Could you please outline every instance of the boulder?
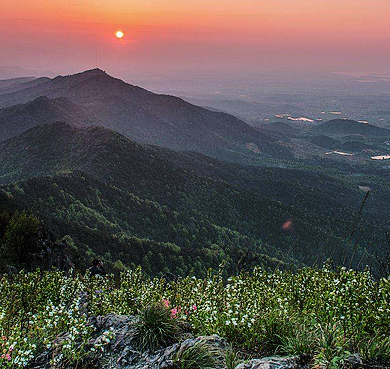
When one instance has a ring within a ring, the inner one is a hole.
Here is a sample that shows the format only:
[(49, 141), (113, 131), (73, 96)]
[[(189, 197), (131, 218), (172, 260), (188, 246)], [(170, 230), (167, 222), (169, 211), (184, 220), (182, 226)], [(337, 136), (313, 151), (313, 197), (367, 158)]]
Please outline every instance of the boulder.
[(300, 356), (294, 356), (290, 357), (268, 357), (260, 359), (253, 359), (248, 362), (237, 365), (235, 369), (295, 369), (293, 368), (300, 369), (308, 369), (309, 367), (308, 363), (306, 359)]
[[(167, 348), (158, 351), (153, 354), (147, 352), (142, 355), (137, 365), (133, 367), (127, 366), (118, 366), (121, 368), (147, 369), (148, 368), (152, 369), (165, 368), (174, 368), (174, 364), (173, 359), (176, 354), (188, 348), (193, 346), (199, 342), (203, 342), (220, 350), (222, 354), (228, 347), (227, 343), (223, 339), (216, 335), (209, 336), (202, 336), (194, 338), (189, 338), (183, 341), (167, 347)], [(224, 366), (220, 366), (215, 369), (222, 368)]]

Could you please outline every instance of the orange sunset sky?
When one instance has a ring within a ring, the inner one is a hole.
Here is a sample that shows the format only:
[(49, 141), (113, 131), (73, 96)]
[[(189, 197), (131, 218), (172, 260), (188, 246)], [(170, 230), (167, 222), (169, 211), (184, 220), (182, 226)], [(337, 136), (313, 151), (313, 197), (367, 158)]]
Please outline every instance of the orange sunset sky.
[[(386, 71), (390, 65), (390, 0), (183, 0), (0, 0), (0, 65), (45, 68), (58, 72), (73, 71), (98, 66), (109, 70), (141, 65), (150, 68), (166, 67), (177, 68), (230, 68), (289, 69), (345, 71), (361, 70)], [(121, 41), (114, 37), (117, 30), (122, 30), (125, 35)]]

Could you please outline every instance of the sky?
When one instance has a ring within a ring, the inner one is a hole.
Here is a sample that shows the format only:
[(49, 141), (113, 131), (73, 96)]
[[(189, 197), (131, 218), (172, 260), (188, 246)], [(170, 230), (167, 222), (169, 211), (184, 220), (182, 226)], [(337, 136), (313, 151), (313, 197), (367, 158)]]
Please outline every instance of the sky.
[[(273, 71), (376, 71), (385, 72), (390, 70), (390, 0), (153, 0), (0, 0), (0, 66), (16, 66), (46, 69), (59, 73), (80, 71), (98, 66), (106, 70), (125, 70), (133, 68), (151, 72), (183, 70), (195, 73), (200, 70), (215, 71), (250, 71), (254, 70)], [(116, 30), (122, 30), (126, 36), (120, 40), (115, 37)]]

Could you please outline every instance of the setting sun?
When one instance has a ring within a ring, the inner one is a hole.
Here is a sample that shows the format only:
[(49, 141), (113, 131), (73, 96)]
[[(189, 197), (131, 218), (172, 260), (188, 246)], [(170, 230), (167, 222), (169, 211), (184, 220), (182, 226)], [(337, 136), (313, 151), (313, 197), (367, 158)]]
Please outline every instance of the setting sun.
[(120, 39), (124, 37), (124, 33), (121, 31), (117, 31), (115, 34), (118, 39)]

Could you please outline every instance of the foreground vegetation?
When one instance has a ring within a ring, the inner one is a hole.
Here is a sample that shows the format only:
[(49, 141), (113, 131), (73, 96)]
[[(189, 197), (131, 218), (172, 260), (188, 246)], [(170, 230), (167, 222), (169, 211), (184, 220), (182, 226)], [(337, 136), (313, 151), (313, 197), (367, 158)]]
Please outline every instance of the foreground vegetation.
[[(313, 365), (322, 364), (328, 367), (337, 367), (350, 354), (359, 353), (365, 362), (390, 362), (390, 280), (374, 281), (369, 271), (359, 272), (342, 268), (335, 270), (325, 267), (321, 269), (306, 268), (297, 272), (279, 271), (269, 273), (260, 269), (224, 280), (221, 272), (209, 275), (203, 279), (189, 277), (172, 282), (147, 278), (140, 269), (124, 272), (118, 280), (112, 276), (92, 278), (80, 275), (67, 276), (57, 271), (4, 275), (0, 283), (0, 332), (2, 353), (0, 360), (0, 367), (26, 366), (28, 362), (51, 346), (58, 335), (63, 332), (71, 332), (58, 349), (72, 361), (83, 355), (84, 344), (93, 332), (87, 320), (91, 315), (103, 315), (113, 312), (120, 314), (140, 314), (139, 333), (139, 345), (145, 348), (158, 347), (159, 337), (153, 336), (154, 319), (167, 317), (173, 321), (186, 321), (191, 324), (194, 334), (217, 334), (223, 336), (238, 350), (258, 357), (273, 354), (285, 355), (306, 354), (313, 356)], [(175, 332), (175, 327), (165, 320), (164, 340), (171, 341)], [(150, 311), (150, 306), (157, 305), (170, 314)], [(103, 341), (96, 350), (105, 350)], [(150, 336), (149, 343), (144, 340), (144, 336)], [(107, 332), (108, 342), (111, 333)]]

